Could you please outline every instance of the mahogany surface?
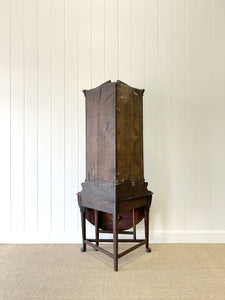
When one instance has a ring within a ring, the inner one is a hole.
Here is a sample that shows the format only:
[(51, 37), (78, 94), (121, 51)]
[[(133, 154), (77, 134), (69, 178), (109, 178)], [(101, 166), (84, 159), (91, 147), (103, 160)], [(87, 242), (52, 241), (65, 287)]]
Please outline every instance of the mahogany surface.
[[(129, 229), (133, 227), (133, 223), (132, 210), (129, 211), (121, 212), (118, 217), (118, 230), (125, 230)], [(99, 211), (98, 221), (99, 227), (100, 229), (112, 231), (113, 229), (113, 215), (109, 213)], [(94, 225), (95, 225), (95, 212), (93, 209), (87, 208), (86, 213), (86, 217), (89, 222)], [(138, 224), (144, 217), (144, 209), (145, 208), (141, 207), (136, 209), (136, 213), (135, 224)]]
[(106, 182), (119, 183), (136, 181), (140, 182), (144, 182), (143, 165), (143, 96), (144, 90), (133, 88), (120, 81), (114, 82), (109, 81), (104, 84), (94, 89), (84, 91), (86, 99), (86, 180), (89, 182)]
[[(82, 191), (78, 193), (78, 201), (81, 211), (82, 233), (83, 246), (81, 250), (85, 252), (87, 244), (96, 250), (100, 251), (114, 259), (114, 270), (118, 271), (118, 259), (133, 250), (145, 244), (147, 253), (150, 251), (148, 240), (149, 226), (149, 209), (151, 205), (152, 197), (152, 192), (147, 189), (148, 183), (144, 180), (143, 155), (143, 96), (144, 90), (134, 88), (118, 80), (117, 82), (108, 81), (96, 88), (88, 90), (84, 90), (86, 110), (86, 179), (82, 184)], [(118, 252), (118, 242), (124, 242), (128, 239), (118, 239), (118, 233), (132, 234), (133, 238), (128, 241), (130, 242), (139, 243), (129, 249), (121, 253)], [(100, 233), (109, 232), (113, 233), (113, 239), (107, 239), (113, 242), (113, 254), (103, 248), (98, 244), (107, 240), (98, 237)], [(137, 239), (136, 234), (136, 225), (144, 218), (145, 228), (145, 239)], [(86, 239), (86, 219), (90, 221), (95, 227), (95, 239)], [(133, 231), (128, 232), (125, 230), (133, 228)]]

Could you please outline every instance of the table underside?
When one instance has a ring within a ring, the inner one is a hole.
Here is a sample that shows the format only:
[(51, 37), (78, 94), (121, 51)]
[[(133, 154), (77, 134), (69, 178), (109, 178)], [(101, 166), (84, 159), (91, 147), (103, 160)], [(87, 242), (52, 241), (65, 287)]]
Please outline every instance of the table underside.
[[(130, 211), (126, 211), (119, 213), (118, 218), (118, 230), (120, 231), (129, 229), (133, 227), (133, 212), (131, 209)], [(113, 214), (108, 213), (99, 211), (99, 228), (103, 230), (113, 231)], [(138, 224), (144, 217), (144, 207), (140, 207), (135, 209), (135, 224)], [(95, 225), (95, 210), (87, 207), (86, 212), (86, 217), (89, 222), (94, 225)]]

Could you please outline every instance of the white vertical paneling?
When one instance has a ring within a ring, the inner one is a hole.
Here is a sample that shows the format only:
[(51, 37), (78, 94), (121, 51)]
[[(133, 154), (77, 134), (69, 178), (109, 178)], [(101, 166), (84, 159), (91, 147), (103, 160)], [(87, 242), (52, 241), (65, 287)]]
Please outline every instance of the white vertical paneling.
[(199, 122), (199, 117), (198, 113), (199, 109), (199, 55), (199, 44), (198, 40), (199, 34), (199, 5), (198, 1), (192, 0), (190, 1), (186, 1), (185, 12), (185, 133), (185, 192), (185, 203), (186, 225), (186, 229), (190, 231), (194, 231), (198, 230), (199, 196), (199, 187), (198, 183), (199, 177), (199, 132), (198, 128)]
[(199, 4), (199, 42), (196, 40), (199, 44), (199, 95), (198, 99), (199, 105), (198, 111), (199, 115), (199, 184), (199, 191), (199, 230), (203, 230), (212, 231), (212, 13), (211, 9), (212, 5), (212, 0), (200, 0)]
[(28, 231), (33, 232), (37, 231), (37, 0), (25, 0), (24, 5), (24, 81), (25, 79), (24, 86), (25, 100), (24, 104), (25, 118), (25, 145), (24, 154), (25, 160), (24, 164), (25, 180), (25, 230)]
[(79, 63), (78, 68), (79, 72), (78, 76), (78, 83), (79, 101), (78, 105), (79, 119), (79, 145), (78, 143), (79, 151), (79, 180), (79, 184), (84, 181), (85, 175), (85, 159), (86, 155), (85, 153), (86, 149), (85, 144), (85, 99), (82, 90), (86, 89), (90, 89), (92, 85), (91, 77), (92, 71), (92, 63), (91, 40), (91, 20), (92, 14), (91, 10), (92, 6), (90, 0), (83, 1), (79, 1), (79, 25), (78, 45)]
[(60, 232), (64, 230), (64, 211), (65, 207), (64, 180), (64, 160), (65, 150), (64, 146), (65, 112), (65, 86), (64, 82), (65, 78), (65, 68), (64, 61), (65, 57), (64, 48), (64, 35), (65, 25), (64, 20), (65, 9), (64, 0), (52, 1), (52, 29), (51, 33), (52, 37), (51, 51), (52, 71), (51, 77), (52, 89), (52, 130), (52, 150), (51, 154), (52, 158), (52, 232)]
[(72, 0), (66, 0), (65, 3), (65, 188), (65, 230), (69, 232), (73, 231), (77, 228), (76, 224), (78, 210), (76, 208), (76, 193), (79, 188), (77, 180), (78, 168), (78, 109), (77, 111), (78, 103), (78, 61), (77, 57), (78, 55), (78, 3)]
[(119, 4), (118, 11), (119, 20), (118, 37), (118, 54), (119, 56), (118, 61), (119, 59), (118, 75), (119, 79), (125, 82), (131, 82), (132, 75), (132, 4), (133, 0), (118, 0)]
[(106, 0), (105, 3), (105, 18), (104, 16), (105, 24), (105, 81), (110, 79), (115, 82), (118, 78), (117, 73), (118, 75), (118, 24), (119, 26), (118, 17), (119, 19), (118, 10), (118, 1), (112, 0)]
[(105, 79), (105, 16), (104, 18), (105, 10), (105, 0), (98, 0), (100, 1), (93, 2), (92, 5), (91, 14), (92, 12), (91, 21), (91, 38), (92, 60), (92, 87), (98, 86), (99, 85), (103, 83)]
[(11, 18), (10, 9), (10, 0), (6, 1), (0, 1), (0, 43), (1, 47), (0, 56), (0, 119), (0, 138), (1, 142), (0, 159), (0, 200), (0, 231), (10, 231), (10, 120), (11, 122), (10, 113), (10, 52), (11, 34), (10, 30), (11, 26), (10, 22)]
[(143, 88), (145, 83), (145, 77), (144, 79), (145, 73), (145, 1), (143, 0), (132, 0), (132, 29), (131, 27), (132, 33), (132, 43), (131, 47), (132, 53), (132, 59), (131, 80), (131, 84), (137, 87), (138, 88)]
[(144, 88), (145, 82), (145, 1), (143, 0), (140, 1), (136, 0), (132, 0), (131, 3), (132, 7), (131, 8), (131, 35), (132, 33), (131, 42), (131, 79), (130, 84), (138, 88)]
[(78, 123), (79, 121), (78, 129), (79, 133), (78, 154), (79, 161), (78, 174), (78, 190), (81, 190), (81, 182), (84, 182), (85, 178), (85, 164), (86, 156), (85, 133), (86, 128), (85, 125), (85, 99), (82, 90), (86, 89), (90, 89), (92, 86), (92, 35), (91, 29), (92, 9), (92, 1), (88, 0), (78, 0), (79, 6), (78, 26), (79, 30), (78, 37), (78, 53), (79, 57), (78, 68), (78, 90), (79, 100), (77, 110), (78, 108)]
[(213, 190), (212, 194), (213, 204), (213, 230), (224, 230), (225, 226), (225, 220), (224, 216), (225, 208), (225, 203), (224, 199), (225, 191), (225, 160), (224, 156), (225, 150), (225, 101), (225, 86), (224, 82), (225, 74), (225, 62), (224, 58), (225, 48), (225, 2), (222, 0), (213, 1), (212, 13), (213, 23), (213, 38), (212, 42), (213, 52), (213, 77), (212, 81), (213, 95), (212, 101), (213, 107), (213, 169)]
[(171, 202), (172, 200), (171, 195), (172, 191), (171, 170), (171, 0), (167, 0), (165, 1), (159, 1), (159, 76), (159, 93), (158, 104), (157, 119), (160, 120), (160, 124), (158, 132), (159, 138), (159, 153), (158, 151), (159, 159), (159, 193), (160, 197), (159, 200), (160, 204), (161, 230), (172, 230), (172, 209)]
[(38, 0), (38, 81), (38, 95), (37, 93), (38, 101), (38, 150), (38, 171), (37, 169), (38, 177), (38, 232), (50, 232), (51, 226), (51, 204), (52, 198), (51, 187), (52, 183), (51, 170), (51, 107), (51, 0)]
[[(0, 224), (1, 238), (10, 233), (12, 243), (24, 237), (23, 242), (29, 242), (29, 237), (39, 241), (80, 241), (81, 235), (74, 234), (80, 232), (80, 219), (76, 196), (85, 178), (85, 101), (82, 90), (97, 86), (106, 80), (120, 80), (139, 88), (145, 88), (144, 99), (144, 162), (145, 178), (154, 194), (151, 212), (151, 230), (160, 232), (161, 239), (177, 241), (191, 241), (193, 232), (206, 241), (211, 241), (208, 236), (201, 235), (203, 230), (212, 233), (215, 241), (222, 241), (216, 231), (225, 232), (224, 204), (225, 188), (225, 137), (225, 87), (224, 83), (225, 73), (225, 5), (223, 0), (77, 0), (1, 0), (0, 5), (0, 138), (1, 142), (0, 153), (0, 202)], [(92, 234), (92, 226), (88, 225), (88, 231)]]
[(151, 216), (150, 220), (152, 229), (155, 230), (161, 226), (160, 206), (159, 197), (159, 158), (158, 154), (159, 148), (159, 135), (158, 131), (159, 127), (157, 123), (159, 88), (159, 70), (158, 66), (159, 62), (159, 25), (158, 21), (159, 11), (159, 4), (157, 0), (152, 0), (150, 1), (145, 1), (145, 82), (144, 105), (144, 109), (143, 113), (144, 117), (143, 123), (144, 137), (144, 167), (145, 181), (150, 182), (150, 186), (154, 194), (154, 201), (151, 210)]
[(24, 231), (24, 51), (24, 5), (23, 1), (12, 0), (11, 3), (11, 227), (12, 231), (19, 232)]
[(185, 217), (186, 219), (185, 210), (185, 180), (184, 176), (185, 172), (184, 165), (185, 167), (185, 88), (184, 90), (185, 84), (185, 43), (185, 7), (184, 0), (172, 0), (172, 46), (171, 44), (172, 52), (172, 103), (172, 131), (173, 155), (172, 153), (173, 173), (172, 181), (173, 189), (173, 218), (174, 230), (185, 230)]

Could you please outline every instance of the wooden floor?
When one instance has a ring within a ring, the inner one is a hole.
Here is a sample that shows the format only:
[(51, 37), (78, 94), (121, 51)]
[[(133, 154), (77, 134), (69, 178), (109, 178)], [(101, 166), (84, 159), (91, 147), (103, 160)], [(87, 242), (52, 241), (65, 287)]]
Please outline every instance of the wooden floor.
[[(189, 244), (152, 244), (152, 253), (145, 253), (143, 246), (119, 260), (119, 271), (114, 273), (112, 259), (88, 247), (86, 253), (80, 253), (80, 245), (0, 245), (0, 299), (86, 299), (189, 299), (225, 299), (225, 245)], [(124, 245), (118, 250), (123, 251), (128, 245)], [(111, 246), (105, 246), (109, 251)]]

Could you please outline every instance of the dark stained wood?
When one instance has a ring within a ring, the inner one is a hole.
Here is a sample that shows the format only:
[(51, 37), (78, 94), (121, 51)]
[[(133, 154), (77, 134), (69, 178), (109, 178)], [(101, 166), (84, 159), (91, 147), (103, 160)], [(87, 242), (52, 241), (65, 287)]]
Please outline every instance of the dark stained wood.
[(115, 119), (116, 83), (109, 83), (98, 87), (98, 88), (86, 91), (86, 155), (86, 178), (88, 181), (101, 182), (114, 182), (116, 178), (115, 161)]
[[(119, 213), (118, 228), (119, 231), (126, 230), (132, 227), (133, 227), (133, 221), (132, 210), (128, 210), (130, 211), (124, 211)], [(113, 231), (113, 215), (105, 212), (99, 211), (99, 228), (106, 231)], [(88, 209), (87, 207), (86, 212), (86, 217), (91, 224), (95, 225), (95, 221), (94, 210), (92, 209)], [(144, 207), (140, 207), (136, 209), (136, 224), (137, 224), (143, 219), (144, 215)]]
[[(120, 231), (118, 229), (118, 234), (122, 234), (133, 235), (133, 231), (124, 231), (126, 230)], [(109, 230), (100, 230), (99, 233), (113, 233), (113, 231)]]
[(113, 218), (113, 245), (114, 261), (114, 271), (118, 271), (118, 216), (116, 204), (115, 203)]
[[(99, 214), (99, 228), (107, 230), (112, 230), (113, 226), (112, 222), (113, 204), (116, 201), (125, 201), (135, 199), (139, 197), (148, 196), (152, 194), (147, 189), (147, 182), (140, 183), (136, 181), (134, 186), (131, 182), (127, 182), (122, 184), (117, 184), (113, 186), (108, 183), (102, 183), (86, 182), (82, 184), (83, 189), (82, 194), (83, 205), (90, 208), (99, 210), (104, 212)], [(124, 212), (120, 212), (121, 219), (119, 220), (118, 227), (119, 230), (125, 230), (133, 227), (133, 221), (132, 212), (128, 210), (128, 206), (124, 202), (123, 207), (125, 206)], [(144, 211), (142, 207), (136, 210), (136, 215), (137, 225), (144, 217)], [(87, 209), (87, 218), (94, 226), (94, 211)]]
[(118, 258), (120, 258), (125, 255), (136, 249), (145, 244), (145, 241), (146, 240), (142, 241), (138, 244), (124, 251), (118, 255)]
[[(96, 209), (95, 212), (95, 236), (96, 240), (100, 239), (99, 238), (99, 213)], [(96, 246), (99, 246), (99, 242), (97, 241), (96, 242)]]
[[(144, 239), (118, 239), (118, 242), (133, 243), (147, 241)], [(89, 242), (113, 242), (113, 239), (88, 239)]]
[(133, 236), (136, 241), (136, 209), (134, 208), (132, 209), (133, 219)]
[(143, 207), (147, 206), (149, 202), (147, 197), (143, 197), (145, 198), (141, 198), (133, 199), (132, 201), (130, 200), (118, 202), (117, 206), (118, 206), (119, 211), (123, 212), (124, 211), (132, 210), (134, 208)]
[(116, 185), (116, 200), (119, 201), (127, 200), (132, 199), (130, 200), (137, 198), (146, 196), (146, 197), (151, 195), (152, 194), (151, 192), (147, 190), (147, 183), (145, 182), (136, 182), (134, 181), (133, 185), (131, 182), (121, 183)]
[[(82, 191), (78, 193), (78, 202), (81, 210), (82, 232), (83, 246), (81, 251), (86, 251), (86, 244), (100, 251), (114, 259), (114, 270), (118, 271), (118, 259), (128, 253), (145, 244), (146, 246), (146, 251), (150, 251), (148, 244), (149, 224), (149, 209), (151, 204), (152, 192), (147, 189), (147, 183), (144, 179), (143, 164), (143, 96), (144, 90), (134, 88), (120, 81), (114, 82), (108, 81), (98, 87), (90, 90), (84, 90), (86, 109), (86, 178), (84, 183), (82, 183)], [(145, 222), (145, 239), (141, 240), (136, 238), (136, 225), (144, 218)], [(87, 239), (85, 221), (87, 218), (95, 227), (95, 239)], [(126, 242), (137, 242), (138, 244), (119, 254), (118, 251), (118, 242)], [(99, 242), (104, 242), (107, 241), (113, 242), (113, 254), (99, 247)], [(113, 232), (113, 239), (99, 239), (99, 232)], [(129, 240), (123, 239), (118, 239), (118, 234), (132, 234), (133, 238)], [(133, 227), (133, 231), (124, 231)]]
[(94, 244), (88, 240), (84, 240), (85, 245), (87, 244), (97, 250), (103, 253), (112, 258), (114, 258), (114, 255), (108, 251), (102, 248), (103, 247), (96, 246), (96, 244)]
[(85, 252), (86, 250), (86, 243), (85, 245), (84, 240), (86, 240), (86, 221), (85, 212), (85, 208), (83, 207), (81, 207), (81, 219), (82, 235), (83, 245), (81, 249), (81, 252)]
[(151, 198), (152, 196), (148, 198), (149, 202), (149, 204), (147, 207), (146, 205), (144, 209), (145, 211), (145, 232), (146, 248), (146, 252), (151, 252), (151, 248), (149, 248), (149, 210), (151, 202)]
[[(117, 128), (116, 133), (116, 162), (117, 166), (116, 175), (117, 182), (127, 182), (138, 181), (143, 182), (144, 177), (143, 174), (143, 126), (142, 121), (143, 117), (142, 104), (142, 98), (144, 90), (135, 89), (118, 80), (117, 85), (116, 112), (116, 124)], [(128, 157), (133, 159), (127, 159)]]
[(82, 205), (86, 207), (98, 210), (101, 210), (109, 213), (113, 213), (113, 209), (115, 200), (115, 187), (111, 186), (113, 185), (109, 183), (100, 183), (85, 181), (82, 185), (82, 192), (78, 193), (81, 195), (82, 203)]

